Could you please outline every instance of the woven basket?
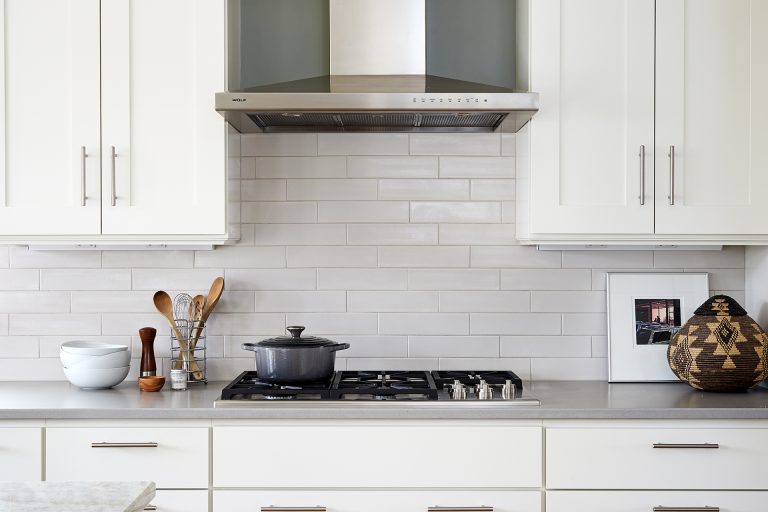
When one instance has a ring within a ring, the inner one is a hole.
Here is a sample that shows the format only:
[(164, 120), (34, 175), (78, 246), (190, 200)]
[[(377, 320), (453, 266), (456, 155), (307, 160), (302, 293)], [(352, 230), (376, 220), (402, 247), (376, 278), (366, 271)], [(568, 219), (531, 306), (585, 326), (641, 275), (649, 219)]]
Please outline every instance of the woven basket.
[(667, 354), (669, 365), (678, 378), (697, 389), (723, 392), (747, 390), (767, 378), (766, 363), (768, 359), (768, 338), (763, 330), (733, 298), (719, 294), (711, 298), (699, 307), (670, 342)]

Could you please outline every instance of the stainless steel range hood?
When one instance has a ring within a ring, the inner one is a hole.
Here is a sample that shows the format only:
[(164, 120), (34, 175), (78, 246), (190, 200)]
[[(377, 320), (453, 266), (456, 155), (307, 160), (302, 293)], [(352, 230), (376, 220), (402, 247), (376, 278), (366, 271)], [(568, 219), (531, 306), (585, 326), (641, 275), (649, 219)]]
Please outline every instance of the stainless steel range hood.
[[(465, 49), (459, 34), (446, 40), (445, 33), (457, 30), (439, 18), (456, 17), (456, 12), (440, 13), (453, 2), (449, 0), (439, 0), (430, 11), (430, 0), (328, 0), (328, 74), (266, 84), (216, 94), (216, 109), (241, 133), (260, 132), (467, 132), (518, 131), (538, 109), (538, 94), (517, 91), (508, 82), (503, 86), (460, 79), (461, 74), (474, 76), (472, 69), (457, 69), (452, 55), (441, 55), (439, 48), (448, 48), (441, 53), (455, 54)], [(509, 61), (514, 68), (514, 50), (500, 57), (498, 47), (487, 53)], [(435, 35), (430, 38), (427, 32), (431, 10)], [(290, 4), (290, 0), (281, 0), (280, 10)], [(515, 0), (495, 0), (514, 6)], [(450, 73), (454, 78), (436, 75), (441, 72)]]

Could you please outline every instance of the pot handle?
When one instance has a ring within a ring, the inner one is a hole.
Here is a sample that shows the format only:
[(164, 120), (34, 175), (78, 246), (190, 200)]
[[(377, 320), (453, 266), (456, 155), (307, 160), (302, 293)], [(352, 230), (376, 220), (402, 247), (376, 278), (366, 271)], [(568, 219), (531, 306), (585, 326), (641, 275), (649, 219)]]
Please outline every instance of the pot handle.
[(305, 327), (303, 326), (289, 326), (285, 328), (291, 335), (293, 339), (298, 339), (300, 338), (302, 333), (305, 329)]
[(337, 343), (337, 344), (329, 346), (330, 351), (333, 352), (342, 350), (350, 348), (350, 344), (348, 343)]
[(242, 349), (250, 351), (256, 351), (256, 348), (257, 344), (248, 342), (249, 343), (242, 343), (241, 346)]

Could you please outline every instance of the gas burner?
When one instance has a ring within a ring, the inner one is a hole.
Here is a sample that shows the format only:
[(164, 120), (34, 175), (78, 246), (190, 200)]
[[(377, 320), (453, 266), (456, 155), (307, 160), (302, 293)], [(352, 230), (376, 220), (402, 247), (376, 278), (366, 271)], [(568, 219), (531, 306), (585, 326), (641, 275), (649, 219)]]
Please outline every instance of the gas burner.
[(418, 400), (437, 399), (437, 388), (429, 372), (409, 371), (386, 371), (374, 372), (370, 371), (362, 372), (342, 371), (337, 373), (331, 388), (331, 398), (347, 400)]
[(222, 400), (288, 400), (293, 399), (314, 400), (330, 399), (330, 392), (331, 378), (323, 381), (304, 383), (278, 384), (264, 381), (259, 379), (255, 371), (245, 371), (222, 390)]

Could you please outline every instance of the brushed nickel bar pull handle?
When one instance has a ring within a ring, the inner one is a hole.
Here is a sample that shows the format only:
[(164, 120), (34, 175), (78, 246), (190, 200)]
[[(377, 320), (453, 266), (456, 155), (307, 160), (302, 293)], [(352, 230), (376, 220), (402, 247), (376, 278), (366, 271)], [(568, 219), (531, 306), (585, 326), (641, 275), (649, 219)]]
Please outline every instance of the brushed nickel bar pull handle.
[(151, 504), (146, 506), (142, 509), (145, 511), (156, 511), (157, 509), (157, 507)]
[(86, 153), (86, 146), (81, 146), (81, 193), (81, 197), (80, 206), (86, 206), (86, 159), (88, 155)]
[(668, 155), (670, 162), (670, 189), (669, 202), (670, 206), (675, 206), (675, 146), (673, 145), (669, 147), (669, 151)]
[(111, 206), (116, 206), (116, 151), (115, 146), (111, 146)]
[(707, 506), (703, 507), (674, 507), (658, 506), (653, 508), (653, 512), (720, 512), (720, 508)]
[(639, 153), (640, 167), (640, 194), (639, 198), (641, 207), (645, 205), (645, 169), (646, 149), (645, 145), (641, 145)]
[(158, 448), (158, 442), (139, 442), (135, 443), (127, 442), (95, 442), (90, 444), (92, 448)]
[(290, 507), (270, 506), (261, 507), (261, 512), (326, 512), (327, 508), (323, 506), (305, 507)]
[(487, 506), (463, 507), (453, 507), (433, 506), (427, 508), (428, 512), (494, 512), (494, 507)]
[(654, 449), (719, 449), (720, 445), (717, 443), (654, 443), (653, 446)]

